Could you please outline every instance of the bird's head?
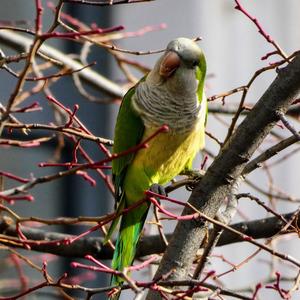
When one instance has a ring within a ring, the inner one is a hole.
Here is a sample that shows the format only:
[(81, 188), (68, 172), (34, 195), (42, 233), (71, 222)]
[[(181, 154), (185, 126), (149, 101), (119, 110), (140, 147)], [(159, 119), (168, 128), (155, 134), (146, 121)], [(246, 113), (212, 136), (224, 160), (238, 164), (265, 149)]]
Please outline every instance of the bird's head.
[(205, 77), (206, 68), (206, 64), (204, 55), (202, 51), (194, 41), (190, 39), (181, 37), (174, 40), (169, 43), (165, 52), (160, 62), (159, 70), (159, 74), (165, 79), (169, 78), (179, 69), (187, 71), (195, 70), (193, 71), (197, 72), (201, 72)]

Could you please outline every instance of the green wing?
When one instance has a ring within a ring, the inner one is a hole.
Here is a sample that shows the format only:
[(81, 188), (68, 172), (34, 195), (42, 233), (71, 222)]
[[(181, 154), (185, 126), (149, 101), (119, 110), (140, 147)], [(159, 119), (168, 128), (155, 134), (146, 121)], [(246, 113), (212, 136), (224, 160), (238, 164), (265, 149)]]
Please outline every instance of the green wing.
[[(122, 101), (117, 118), (115, 129), (113, 152), (115, 154), (125, 151), (141, 142), (144, 131), (144, 125), (141, 118), (139, 116), (133, 109), (132, 104), (132, 98), (135, 92), (135, 87), (132, 87), (125, 95)], [(116, 214), (120, 214), (126, 205), (123, 195), (123, 182), (126, 174), (127, 168), (134, 158), (135, 153), (131, 153), (117, 158), (112, 161), (112, 177), (115, 188)], [(107, 243), (115, 229), (119, 221), (120, 217), (116, 217), (113, 221), (104, 240), (103, 244)]]
[(206, 126), (208, 112), (208, 108), (207, 101), (204, 90), (205, 77), (206, 73), (206, 62), (204, 54), (202, 54), (200, 58), (200, 61), (199, 66), (196, 67), (196, 77), (198, 81), (197, 95), (198, 97), (199, 102), (203, 105), (203, 109), (205, 109), (205, 124)]
[[(204, 89), (206, 70), (206, 63), (205, 58), (203, 52), (200, 58), (200, 62), (196, 69), (196, 77), (198, 81), (198, 85), (197, 92), (198, 100), (201, 105), (200, 118), (200, 122), (201, 126), (199, 129), (201, 132), (199, 143), (199, 149), (203, 149), (205, 145), (205, 127), (207, 122), (208, 110), (207, 100)], [(192, 165), (192, 161), (190, 165), (191, 167)]]
[[(124, 97), (119, 111), (115, 128), (115, 133), (114, 142), (113, 153), (119, 153), (125, 151), (141, 142), (144, 131), (144, 125), (139, 115), (133, 110), (132, 103), (132, 98), (135, 92), (135, 86), (128, 91)], [(130, 164), (134, 157), (135, 153), (130, 153), (130, 154), (117, 158), (112, 161), (112, 167), (113, 181), (115, 186), (116, 194), (116, 201), (118, 202), (122, 194), (122, 187), (127, 168), (129, 164)]]

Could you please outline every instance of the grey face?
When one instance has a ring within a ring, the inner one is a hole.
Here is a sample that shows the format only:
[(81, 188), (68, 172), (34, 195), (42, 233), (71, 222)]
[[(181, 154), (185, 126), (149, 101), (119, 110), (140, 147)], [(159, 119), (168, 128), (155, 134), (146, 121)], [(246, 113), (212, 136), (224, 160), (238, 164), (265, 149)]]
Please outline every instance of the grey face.
[(200, 58), (202, 53), (201, 50), (194, 41), (191, 40), (186, 38), (179, 38), (170, 42), (167, 47), (167, 51), (172, 51), (176, 53), (177, 53), (181, 60), (184, 65), (189, 68), (193, 68), (200, 64)]

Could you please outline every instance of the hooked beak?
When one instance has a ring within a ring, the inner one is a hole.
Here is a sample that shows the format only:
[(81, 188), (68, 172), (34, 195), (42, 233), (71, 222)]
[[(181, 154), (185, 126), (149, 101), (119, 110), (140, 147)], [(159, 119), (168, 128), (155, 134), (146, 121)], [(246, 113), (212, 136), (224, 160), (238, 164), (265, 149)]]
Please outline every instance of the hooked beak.
[(159, 73), (162, 77), (167, 78), (171, 76), (176, 70), (179, 67), (180, 63), (180, 59), (177, 53), (171, 51), (167, 53), (163, 59), (160, 66)]

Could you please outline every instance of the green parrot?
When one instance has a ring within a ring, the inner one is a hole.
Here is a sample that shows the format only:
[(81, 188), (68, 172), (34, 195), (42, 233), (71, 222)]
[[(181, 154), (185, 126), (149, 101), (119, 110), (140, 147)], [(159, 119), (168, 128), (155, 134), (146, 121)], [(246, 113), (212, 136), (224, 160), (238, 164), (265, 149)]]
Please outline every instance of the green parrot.
[[(149, 147), (141, 149), (137, 152), (112, 160), (112, 171), (116, 197), (117, 213), (139, 201), (145, 197), (145, 191), (157, 186), (157, 190), (180, 173), (191, 169), (193, 160), (197, 152), (204, 147), (205, 139), (205, 128), (207, 113), (207, 102), (204, 91), (204, 83), (206, 71), (206, 63), (204, 54), (194, 41), (186, 38), (177, 38), (169, 43), (164, 53), (158, 60), (152, 70), (132, 88), (124, 96), (118, 115), (115, 130), (113, 153), (119, 153), (141, 143), (164, 125), (168, 125), (169, 131), (160, 133), (148, 142)], [(146, 202), (113, 221), (105, 240), (109, 239), (121, 217), (121, 223), (112, 261), (112, 269), (123, 271), (125, 267), (131, 266), (135, 256), (137, 244), (140, 237), (150, 204)], [(125, 280), (118, 276), (112, 276), (111, 285), (121, 285)]]

